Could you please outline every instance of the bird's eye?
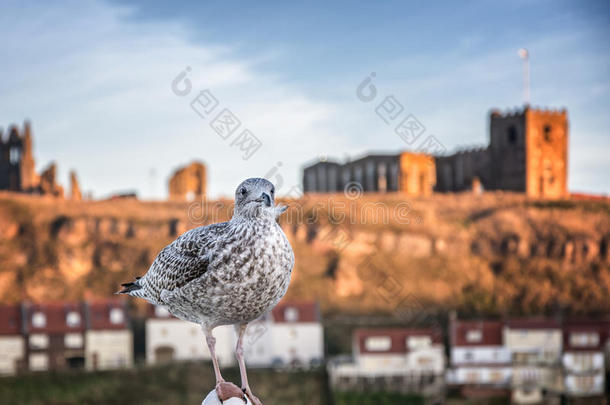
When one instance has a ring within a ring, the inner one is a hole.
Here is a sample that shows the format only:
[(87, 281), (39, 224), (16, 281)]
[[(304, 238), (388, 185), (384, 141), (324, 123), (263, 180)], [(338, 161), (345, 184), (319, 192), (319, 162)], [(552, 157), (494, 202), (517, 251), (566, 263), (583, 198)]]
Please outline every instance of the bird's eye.
[(240, 190), (241, 195), (245, 196), (247, 194), (247, 190), (246, 189), (242, 187)]
[(274, 187), (272, 187), (271, 191), (271, 195), (273, 195), (275, 191)]

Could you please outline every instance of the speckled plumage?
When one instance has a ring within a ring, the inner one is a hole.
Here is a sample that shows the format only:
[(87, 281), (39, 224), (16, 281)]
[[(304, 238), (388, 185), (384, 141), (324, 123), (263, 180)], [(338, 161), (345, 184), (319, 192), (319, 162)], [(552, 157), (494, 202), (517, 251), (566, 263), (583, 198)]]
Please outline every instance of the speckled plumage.
[[(275, 306), (287, 291), (294, 262), (293, 251), (276, 218), (283, 210), (273, 205), (273, 185), (265, 179), (248, 179), (238, 187), (234, 215), (230, 221), (196, 228), (183, 234), (161, 251), (145, 275), (133, 283), (127, 283), (123, 292), (133, 296), (143, 298), (154, 304), (164, 306), (177, 317), (210, 328), (225, 324), (245, 324), (257, 318)], [(271, 202), (262, 198), (261, 190), (270, 190)], [(248, 190), (248, 196), (240, 195), (246, 186)]]

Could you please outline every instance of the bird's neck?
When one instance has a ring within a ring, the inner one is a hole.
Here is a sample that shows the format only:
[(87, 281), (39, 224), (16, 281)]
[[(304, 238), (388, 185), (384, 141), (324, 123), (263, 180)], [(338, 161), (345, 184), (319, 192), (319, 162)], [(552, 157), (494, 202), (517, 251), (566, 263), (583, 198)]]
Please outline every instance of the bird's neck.
[(241, 225), (252, 226), (250, 225), (259, 226), (275, 226), (277, 223), (274, 215), (266, 213), (261, 213), (258, 215), (235, 215), (231, 218), (231, 222), (237, 225)]

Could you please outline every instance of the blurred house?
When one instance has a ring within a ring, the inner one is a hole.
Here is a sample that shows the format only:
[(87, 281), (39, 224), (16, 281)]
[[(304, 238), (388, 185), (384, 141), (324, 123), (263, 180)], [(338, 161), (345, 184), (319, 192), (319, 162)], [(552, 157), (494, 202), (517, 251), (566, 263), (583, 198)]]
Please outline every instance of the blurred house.
[(57, 370), (72, 368), (83, 368), (85, 364), (84, 334), (85, 330), (85, 314), (83, 305), (72, 302), (57, 302), (55, 303), (40, 303), (36, 304), (24, 303), (23, 310), (25, 327), (27, 370), (34, 371)]
[(561, 322), (551, 319), (508, 319), (504, 324), (503, 332), (504, 338), (504, 344), (511, 354), (513, 370), (511, 385), (513, 402), (523, 404), (538, 403), (544, 400), (549, 400), (550, 396), (561, 393), (562, 389), (561, 372), (561, 360), (563, 337)]
[(100, 370), (132, 367), (133, 363), (133, 340), (132, 333), (129, 327), (125, 301), (111, 300), (103, 300), (85, 303), (86, 317), (85, 346), (85, 365), (88, 370)]
[(444, 390), (445, 357), (441, 331), (433, 328), (387, 328), (383, 329), (359, 329), (353, 332), (353, 358), (347, 362), (336, 359), (329, 362), (328, 369), (332, 387), (339, 390), (347, 390), (359, 388), (374, 390), (384, 390), (421, 393), (427, 395), (438, 395)]
[(605, 381), (604, 351), (607, 346), (610, 323), (598, 321), (573, 321), (565, 324), (563, 331), (563, 340), (564, 350), (562, 358), (564, 373), (564, 381), (565, 393), (571, 397), (603, 396), (605, 387)]
[(452, 154), (436, 156), (406, 152), (387, 155), (369, 155), (354, 161), (343, 164), (336, 162), (318, 162), (303, 168), (303, 188), (305, 192), (341, 192), (351, 183), (358, 183), (364, 192), (404, 192), (410, 195), (428, 195), (433, 191), (440, 192), (457, 192), (481, 189), (520, 192), (536, 198), (564, 198), (569, 196), (567, 187), (568, 143), (568, 121), (566, 109), (560, 111), (525, 107), (521, 110), (505, 115), (494, 109), (490, 114), (489, 145), (481, 147), (460, 150)]
[[(312, 302), (282, 302), (269, 313), (250, 323), (244, 337), (244, 353), (248, 366), (257, 367), (307, 367), (321, 364), (324, 356), (323, 341), (323, 331), (317, 304)], [(148, 315), (146, 323), (146, 359), (149, 364), (161, 363), (176, 360), (210, 360), (211, 358), (201, 327), (193, 323), (180, 320), (174, 317), (164, 308), (150, 305), (148, 309)], [(214, 329), (214, 335), (216, 339), (216, 354), (221, 366), (236, 365), (235, 354), (237, 336), (233, 326), (221, 326)]]
[(244, 338), (244, 355), (249, 365), (256, 367), (307, 367), (321, 365), (324, 358), (324, 346), (323, 329), (318, 305), (314, 302), (298, 302), (282, 301), (267, 315), (249, 325)]
[(471, 394), (478, 392), (505, 392), (510, 388), (512, 373), (510, 351), (503, 345), (502, 322), (490, 320), (457, 320), (453, 314), (450, 319), (449, 331), (450, 335), (450, 359), (451, 367), (447, 375), (447, 380), (449, 384), (461, 386), (464, 392)]
[[(211, 356), (208, 349), (204, 333), (199, 325), (176, 318), (169, 313), (164, 307), (149, 305), (146, 323), (146, 363), (152, 364), (166, 363), (172, 361), (201, 360), (210, 360)], [(236, 344), (236, 337), (232, 326), (221, 326), (214, 329), (214, 335), (216, 339), (216, 355), (221, 366), (235, 365), (234, 351)]]
[(0, 374), (13, 374), (25, 371), (63, 370), (75, 368), (98, 369), (107, 369), (123, 367), (130, 367), (133, 363), (133, 350), (132, 333), (129, 327), (126, 310), (121, 300), (105, 300), (90, 303), (66, 302), (32, 303), (27, 302), (16, 305), (0, 307)]
[(0, 308), (0, 374), (14, 374), (23, 369), (25, 365), (24, 361), (25, 357), (25, 340), (23, 334), (23, 329), (21, 309), (21, 305), (2, 305)]

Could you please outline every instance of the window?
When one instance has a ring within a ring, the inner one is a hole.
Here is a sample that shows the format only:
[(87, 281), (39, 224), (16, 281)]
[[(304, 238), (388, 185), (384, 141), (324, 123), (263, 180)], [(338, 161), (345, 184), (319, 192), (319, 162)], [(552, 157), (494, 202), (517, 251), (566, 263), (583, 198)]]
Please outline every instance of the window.
[(285, 309), (284, 313), (284, 317), (287, 323), (288, 322), (297, 322), (299, 318), (299, 314), (297, 309), (293, 307), (289, 307)]
[(9, 151), (9, 160), (11, 164), (18, 164), (20, 160), (21, 154), (20, 148), (16, 147), (12, 147)]
[(418, 366), (425, 368), (432, 366), (434, 363), (434, 359), (431, 357), (426, 356), (422, 356), (417, 359), (417, 362)]
[(83, 346), (83, 339), (82, 334), (78, 333), (69, 333), (64, 336), (64, 346), (67, 348), (82, 348)]
[(581, 391), (592, 391), (595, 385), (595, 381), (594, 376), (574, 376), (575, 386)]
[(479, 382), (479, 373), (476, 371), (468, 371), (466, 374), (465, 379), (467, 383), (475, 383)]
[(45, 349), (47, 348), (49, 343), (49, 339), (47, 335), (45, 334), (32, 334), (29, 338), (29, 346), (33, 349)]
[(474, 343), (479, 342), (482, 340), (482, 331), (480, 330), (468, 330), (466, 334), (466, 341), (470, 343)]
[(547, 142), (551, 142), (552, 140), (552, 129), (550, 125), (544, 125), (543, 130), (543, 136), (545, 141)]
[(37, 328), (42, 328), (46, 326), (46, 317), (44, 313), (40, 312), (35, 312), (32, 316), (32, 325)]
[(503, 375), (501, 371), (500, 371), (495, 370), (490, 372), (489, 377), (490, 381), (494, 383), (502, 382), (504, 379)]
[(589, 353), (580, 353), (574, 355), (574, 364), (581, 369), (588, 370), (589, 370), (593, 369), (594, 359), (594, 358), (593, 354)]
[(71, 311), (67, 313), (66, 318), (66, 324), (70, 327), (76, 327), (80, 325), (81, 321), (81, 317), (79, 313), (75, 311)]
[(508, 127), (507, 134), (508, 143), (511, 144), (516, 144), (517, 142), (517, 132), (516, 128), (512, 125)]
[(380, 336), (378, 337), (372, 337), (366, 338), (365, 342), (365, 346), (366, 350), (371, 351), (388, 351), (391, 347), (391, 338), (387, 336)]
[(570, 333), (570, 345), (576, 347), (596, 347), (599, 343), (599, 334), (591, 332), (581, 332), (577, 333)]
[(48, 355), (44, 353), (34, 353), (29, 356), (29, 369), (32, 371), (43, 371), (48, 369)]
[(124, 314), (122, 309), (118, 308), (114, 308), (110, 310), (110, 322), (113, 324), (119, 324), (124, 322)]
[(411, 350), (413, 350), (425, 348), (430, 346), (432, 342), (430, 337), (428, 336), (411, 336), (407, 338), (407, 347)]

